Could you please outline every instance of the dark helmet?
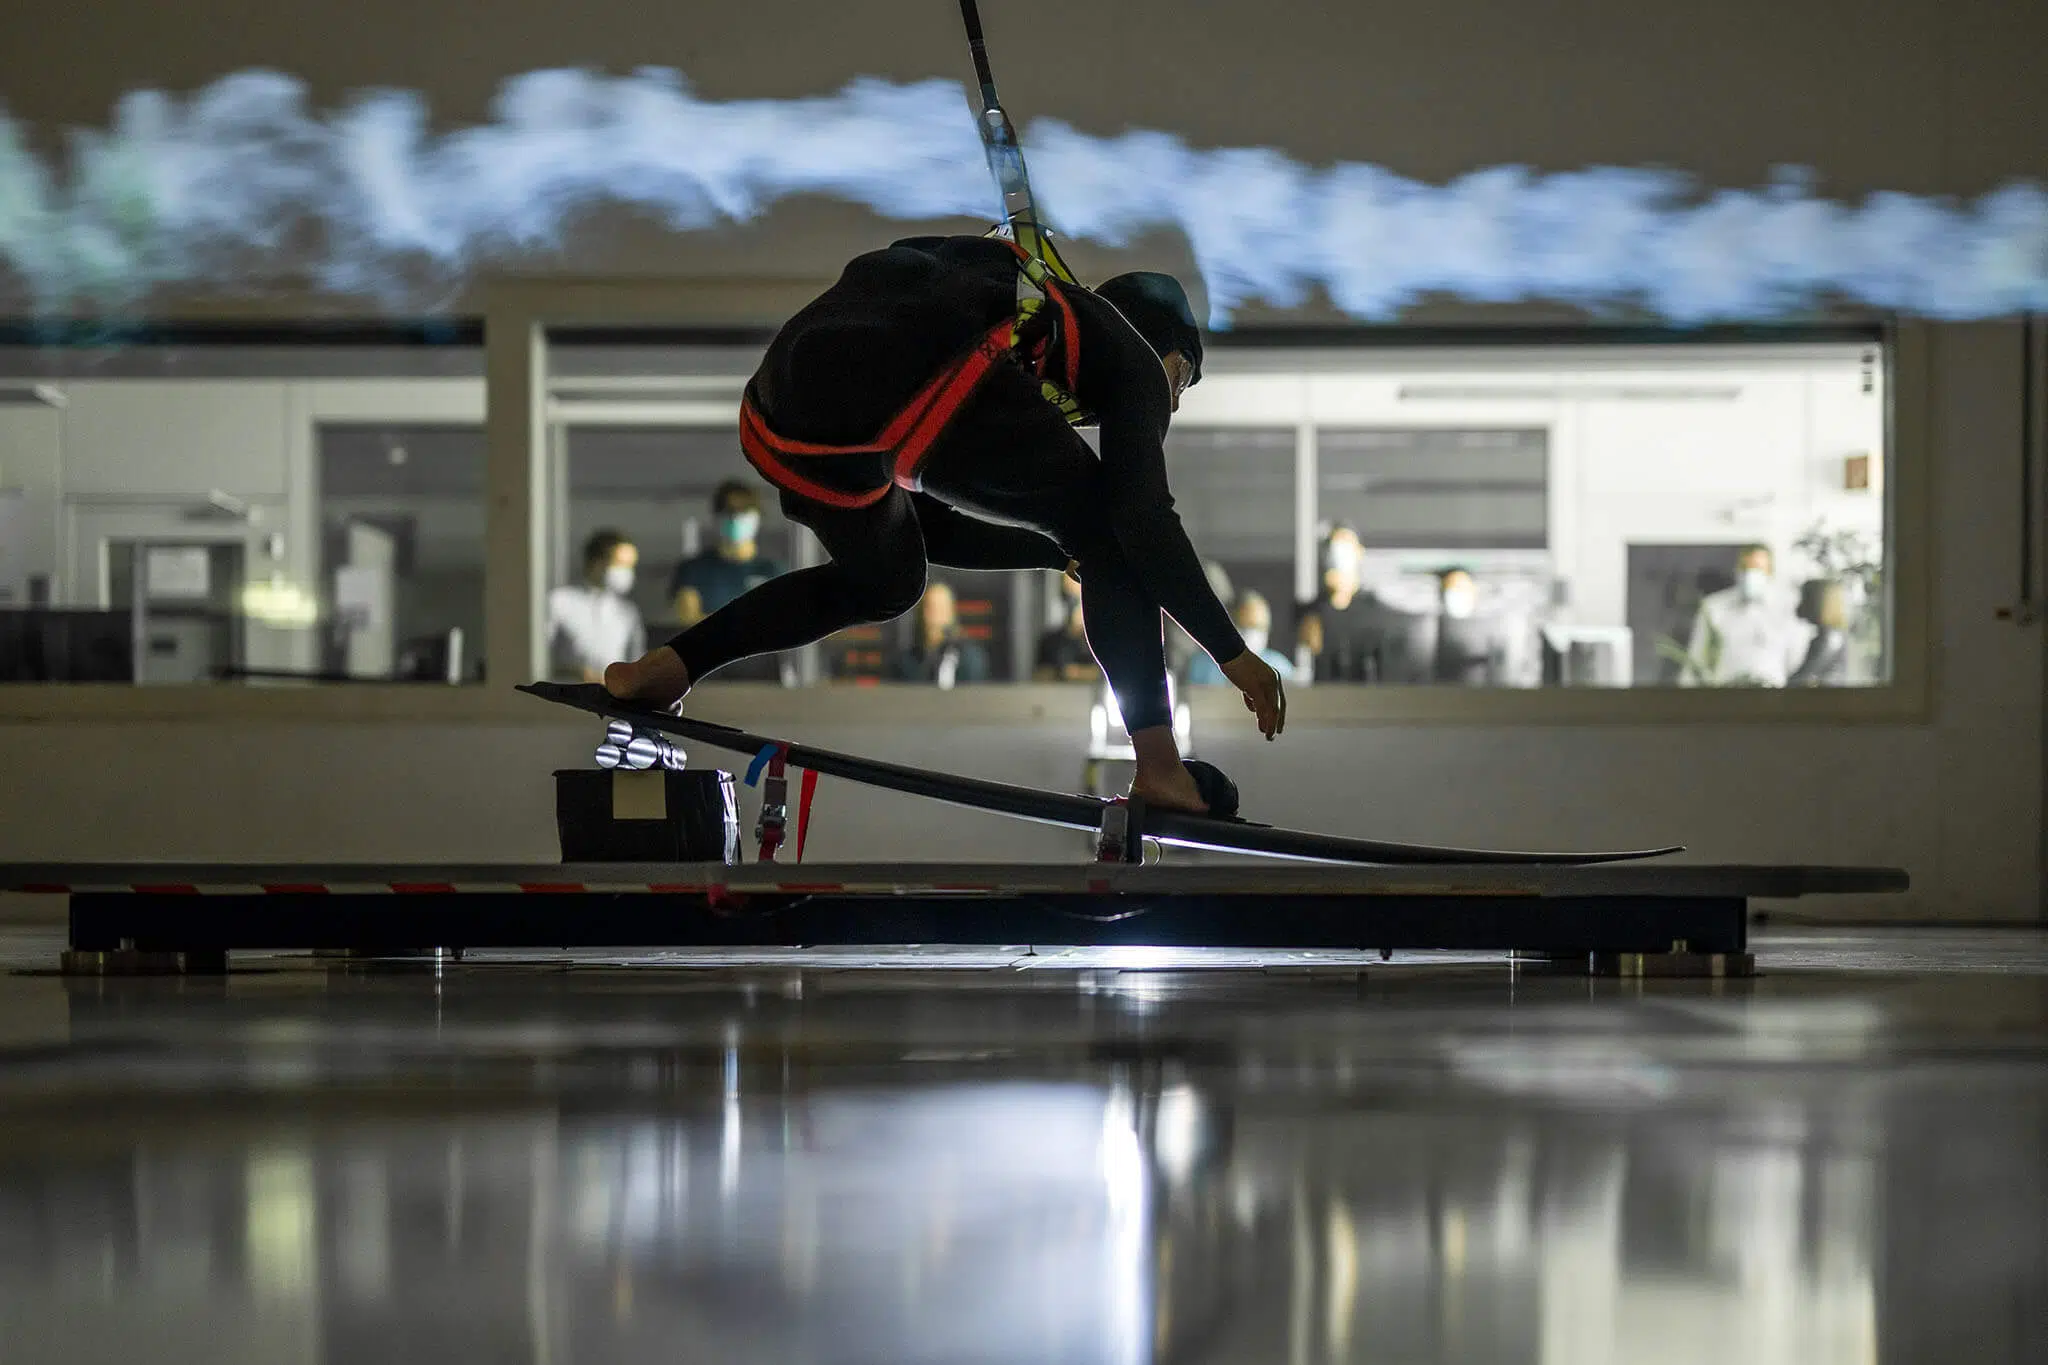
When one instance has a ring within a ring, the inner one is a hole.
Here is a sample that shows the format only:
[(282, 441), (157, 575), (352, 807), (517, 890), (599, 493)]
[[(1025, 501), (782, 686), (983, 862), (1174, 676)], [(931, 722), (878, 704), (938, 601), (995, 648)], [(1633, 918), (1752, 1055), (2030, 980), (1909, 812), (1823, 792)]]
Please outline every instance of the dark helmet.
[(1093, 292), (1113, 305), (1162, 359), (1170, 352), (1179, 350), (1192, 365), (1191, 384), (1200, 380), (1203, 355), (1202, 336), (1187, 296), (1179, 281), (1169, 274), (1141, 271), (1119, 275), (1103, 282)]

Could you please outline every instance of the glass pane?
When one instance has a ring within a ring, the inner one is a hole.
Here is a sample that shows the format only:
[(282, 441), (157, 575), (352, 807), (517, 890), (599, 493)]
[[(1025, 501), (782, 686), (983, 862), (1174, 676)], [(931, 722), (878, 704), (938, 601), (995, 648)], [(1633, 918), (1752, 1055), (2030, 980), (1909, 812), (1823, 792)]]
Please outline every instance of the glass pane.
[[(1177, 510), (1221, 600), (1228, 604), (1249, 646), (1266, 650), (1272, 663), (1293, 675), (1284, 632), (1295, 594), (1296, 432), (1290, 428), (1205, 428), (1181, 426), (1170, 430), (1166, 464)], [(1177, 625), (1168, 632), (1169, 662), (1176, 676), (1195, 686), (1226, 686), (1220, 670)]]
[[(0, 347), (0, 680), (40, 682), (245, 683), (474, 678), (482, 644), (482, 359), (474, 329), (274, 329), (135, 344)], [(420, 418), (453, 410), (475, 414), (454, 432)]]
[(319, 427), (317, 456), (321, 505), (322, 672), (351, 678), (452, 682), (481, 681), (484, 650), (485, 439), (481, 426), (397, 426), (330, 423)]
[(1016, 680), (1030, 676), (1035, 637), (1032, 633), (1032, 588), (1049, 574), (977, 572), (929, 566), (926, 592), (913, 611), (889, 623), (855, 626), (833, 636), (821, 646), (824, 679), (863, 686), (885, 683), (930, 683), (944, 687)]
[(1548, 543), (1548, 432), (1541, 429), (1450, 429), (1330, 430), (1319, 433), (1319, 508), (1324, 517), (1353, 527), (1365, 549), (1544, 549)]
[[(1282, 668), (1321, 681), (1510, 687), (1869, 685), (1889, 680), (1884, 359), (1876, 344), (1831, 340), (1775, 344), (1334, 349), (1298, 363), (1299, 400), (1279, 400), (1270, 359), (1235, 377), (1220, 347), (1213, 384), (1169, 436), (1168, 465), (1177, 507), (1220, 593)], [(788, 524), (739, 453), (734, 410), (763, 343), (699, 345), (680, 333), (556, 333), (549, 348), (548, 491), (553, 637), (560, 644), (576, 611), (607, 619), (611, 633), (582, 662), (557, 657), (556, 676), (586, 676), (755, 583), (824, 559), (811, 534)], [(1060, 579), (1040, 571), (977, 575), (935, 568), (928, 600), (893, 621), (863, 626), (727, 675), (802, 684), (1094, 677)], [(1177, 629), (1168, 631), (1174, 674), (1187, 685), (1213, 684), (1216, 671)], [(604, 570), (631, 566), (620, 592), (604, 588)], [(1296, 467), (1306, 458), (1314, 484), (1298, 489)]]
[[(548, 339), (548, 597), (546, 606), (547, 672), (560, 680), (596, 679), (613, 659), (637, 656), (759, 584), (788, 572), (809, 551), (762, 481), (752, 475), (738, 448), (736, 417), (741, 389), (759, 357), (759, 347), (693, 344), (665, 331), (607, 330), (603, 332), (557, 332)], [(742, 660), (719, 673), (727, 680), (799, 683), (814, 666), (804, 652)]]
[(1477, 686), (1859, 686), (1889, 681), (1884, 367), (1876, 346), (1761, 346), (1623, 357), (1582, 348), (1504, 356), (1496, 373), (1480, 362), (1448, 383), (1418, 367), (1391, 385), (1411, 425), (1326, 427), (1316, 432), (1319, 594), (1298, 613), (1297, 638), (1318, 680)]
[[(622, 627), (637, 616), (647, 643), (658, 643), (791, 566), (796, 528), (784, 520), (771, 490), (752, 477), (738, 454), (735, 428), (726, 426), (614, 426), (585, 423), (561, 426), (557, 444), (565, 465), (567, 500), (555, 582), (588, 592), (609, 591), (631, 607), (617, 619)], [(573, 606), (558, 604), (569, 611), (552, 663), (556, 677), (571, 678), (598, 668), (596, 648), (586, 660), (575, 657)], [(729, 680), (777, 681), (799, 661), (770, 656), (733, 664), (719, 675)], [(602, 582), (605, 569), (631, 555), (632, 579), (623, 596)], [(636, 653), (629, 638), (608, 647)]]
[[(599, 676), (605, 662), (660, 642), (764, 582), (825, 558), (811, 534), (784, 518), (777, 493), (748, 466), (738, 446), (737, 412), (744, 383), (760, 359), (760, 346), (696, 343), (669, 330), (561, 330), (550, 333), (548, 350), (550, 594), (546, 615), (551, 676), (569, 680)], [(1032, 574), (969, 572), (933, 567), (924, 599), (898, 620), (849, 628), (812, 645), (728, 664), (717, 675), (724, 680), (804, 685), (915, 682), (948, 686), (1008, 680), (1028, 675), (1035, 637), (1027, 592)]]

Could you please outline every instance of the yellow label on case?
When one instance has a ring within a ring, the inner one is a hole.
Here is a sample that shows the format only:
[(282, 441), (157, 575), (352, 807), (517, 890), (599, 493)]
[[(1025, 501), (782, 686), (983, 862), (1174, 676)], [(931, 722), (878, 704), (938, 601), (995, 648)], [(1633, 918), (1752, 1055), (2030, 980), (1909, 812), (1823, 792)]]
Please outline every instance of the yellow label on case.
[(615, 820), (666, 820), (666, 771), (659, 769), (648, 770), (615, 770), (612, 775), (612, 815)]

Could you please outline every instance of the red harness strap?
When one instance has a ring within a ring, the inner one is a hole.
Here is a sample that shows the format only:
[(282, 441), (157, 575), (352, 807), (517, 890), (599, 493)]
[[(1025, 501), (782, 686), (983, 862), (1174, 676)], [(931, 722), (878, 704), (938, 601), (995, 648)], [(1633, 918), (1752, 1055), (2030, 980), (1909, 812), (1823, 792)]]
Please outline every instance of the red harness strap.
[(871, 505), (887, 494), (890, 483), (857, 493), (831, 488), (801, 473), (796, 466), (803, 456), (877, 454), (890, 460), (892, 484), (914, 491), (919, 488), (918, 474), (940, 436), (1010, 349), (1007, 340), (1013, 324), (1007, 320), (986, 333), (966, 355), (937, 374), (896, 415), (873, 442), (856, 446), (831, 446), (788, 439), (774, 434), (749, 399), (743, 400), (740, 417), (741, 446), (749, 462), (774, 485), (830, 506), (854, 509)]
[[(892, 484), (910, 491), (921, 490), (921, 471), (936, 443), (999, 363), (1015, 352), (1016, 319), (1009, 319), (989, 329), (961, 358), (949, 364), (924, 385), (869, 444), (836, 446), (791, 440), (774, 433), (749, 398), (743, 398), (740, 413), (740, 444), (749, 463), (774, 486), (829, 506), (852, 509), (870, 506), (884, 498)], [(852, 491), (831, 487), (805, 474), (799, 467), (805, 456), (876, 454), (888, 460), (891, 481), (868, 490)], [(1057, 286), (1047, 286), (1048, 301), (1058, 312), (1057, 344), (1065, 390), (1071, 393), (1078, 385), (1079, 355), (1078, 323), (1072, 305)], [(1056, 339), (1042, 336), (1028, 350), (1032, 370), (1044, 380)]]

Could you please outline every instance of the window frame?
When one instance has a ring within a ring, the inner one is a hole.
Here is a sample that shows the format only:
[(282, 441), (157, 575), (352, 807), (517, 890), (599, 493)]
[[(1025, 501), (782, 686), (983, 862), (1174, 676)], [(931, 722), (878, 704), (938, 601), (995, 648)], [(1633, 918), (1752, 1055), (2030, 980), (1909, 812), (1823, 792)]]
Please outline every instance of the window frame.
[[(600, 328), (762, 333), (817, 295), (830, 281), (787, 277), (514, 277), (490, 279), (484, 289), (485, 568), (486, 685), (446, 687), (413, 684), (283, 687), (138, 687), (132, 684), (23, 684), (0, 687), (0, 723), (47, 721), (282, 721), (496, 723), (537, 720), (535, 708), (506, 681), (543, 676), (547, 550), (548, 334), (555, 329)], [(1691, 723), (1839, 724), (1925, 721), (1930, 716), (1932, 681), (1932, 323), (1886, 319), (1878, 331), (1886, 378), (1886, 540), (1892, 668), (1889, 683), (1869, 687), (1780, 689), (1578, 688), (1491, 689), (1395, 685), (1298, 687), (1290, 693), (1290, 722), (1297, 727), (1396, 724), (1634, 726)], [(699, 707), (710, 717), (746, 718), (755, 725), (1085, 723), (1092, 687), (1021, 682), (959, 689), (815, 687), (791, 690), (764, 682), (707, 687)], [(1257, 333), (1212, 347), (1211, 374), (1308, 373), (1338, 367), (1334, 349), (1365, 345), (1355, 329)], [(1372, 329), (1369, 344), (1401, 348), (1670, 343), (1676, 334), (1654, 330), (1633, 335), (1593, 328), (1395, 328)], [(1316, 427), (1342, 425), (1312, 414), (1294, 421), (1297, 578), (1312, 578)], [(368, 418), (343, 396), (358, 380), (334, 379), (337, 412), (317, 403), (295, 423), (294, 442), (311, 443), (318, 421)], [(1224, 689), (1203, 689), (1189, 696), (1197, 720), (1220, 727), (1242, 724), (1242, 705)], [(1774, 329), (1733, 329), (1683, 340), (1764, 343), (1787, 338)], [(449, 390), (419, 405), (442, 419), (476, 411)], [(1187, 417), (1203, 426), (1274, 425), (1256, 412), (1226, 421), (1204, 420), (1196, 407)], [(412, 417), (378, 410), (377, 419)]]

